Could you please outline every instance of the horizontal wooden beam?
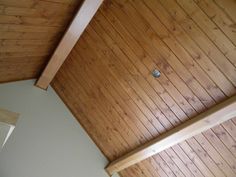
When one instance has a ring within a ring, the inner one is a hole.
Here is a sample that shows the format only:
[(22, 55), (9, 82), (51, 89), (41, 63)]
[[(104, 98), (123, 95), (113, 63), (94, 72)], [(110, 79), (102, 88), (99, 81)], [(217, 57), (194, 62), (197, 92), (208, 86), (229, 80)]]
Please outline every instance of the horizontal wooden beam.
[(16, 113), (3, 109), (0, 108), (0, 122), (14, 126), (15, 126), (18, 119), (19, 115), (20, 114)]
[(174, 145), (192, 137), (215, 126), (236, 116), (236, 96), (235, 96), (213, 107), (205, 112), (200, 114), (194, 118), (193, 118), (165, 133), (159, 136), (155, 139), (144, 145), (119, 158), (111, 163), (106, 167), (106, 171), (107, 171), (109, 175), (114, 175), (113, 174), (131, 166), (156, 154)]
[(101, 4), (102, 4), (103, 0), (84, 0), (83, 4), (82, 5), (78, 11), (75, 17), (67, 30), (59, 44), (55, 50), (46, 67), (42, 73), (40, 77), (36, 83), (36, 86), (46, 90), (52, 80), (55, 76), (61, 66), (82, 34), (85, 29), (97, 11)]

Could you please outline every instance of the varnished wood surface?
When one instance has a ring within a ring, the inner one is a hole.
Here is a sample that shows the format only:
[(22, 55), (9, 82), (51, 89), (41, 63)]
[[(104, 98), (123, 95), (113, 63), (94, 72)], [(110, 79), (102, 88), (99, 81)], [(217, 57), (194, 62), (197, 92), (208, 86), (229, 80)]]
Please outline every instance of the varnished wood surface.
[(0, 108), (0, 122), (3, 123), (8, 124), (12, 126), (15, 126), (17, 121), (19, 117), (19, 114), (14, 112), (9, 111), (5, 109)]
[[(55, 78), (52, 84), (54, 88), (105, 155), (111, 161), (130, 151), (202, 112), (236, 94), (236, 87), (235, 12), (235, 4), (233, 0), (106, 0), (91, 22)], [(149, 177), (153, 176), (170, 177), (176, 176), (181, 177), (220, 177), (224, 176), (235, 177), (236, 173), (236, 151), (235, 147), (236, 133), (236, 118), (211, 129), (170, 148), (121, 172), (122, 177)], [(161, 71), (161, 77), (156, 79), (151, 75), (151, 71), (156, 68)]]
[(175, 145), (193, 137), (194, 136), (204, 132), (229, 120), (236, 117), (236, 96), (234, 96), (217, 105), (189, 120), (160, 135), (156, 138), (149, 142), (120, 157), (114, 161), (109, 164), (106, 168), (106, 170), (110, 176), (121, 171), (125, 169), (157, 154)]
[(82, 0), (47, 0), (49, 1), (41, 0), (0, 0), (0, 82), (4, 82), (38, 77), (47, 63), (50, 56), (60, 40), (66, 28), (69, 24), (75, 13), (79, 7)]
[(40, 76), (35, 85), (40, 88), (45, 89), (47, 89), (53, 79), (60, 68), (75, 45), (82, 34), (102, 3), (104, 1), (102, 0), (84, 0), (82, 4), (72, 21), (70, 25), (66, 31), (57, 47), (53, 53), (47, 65)]

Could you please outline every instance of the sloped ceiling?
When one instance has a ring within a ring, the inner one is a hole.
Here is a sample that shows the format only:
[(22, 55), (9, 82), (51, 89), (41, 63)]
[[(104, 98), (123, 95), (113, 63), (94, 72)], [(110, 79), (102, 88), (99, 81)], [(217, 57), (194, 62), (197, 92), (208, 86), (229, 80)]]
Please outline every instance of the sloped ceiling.
[(51, 0), (47, 1), (41, 0), (0, 0), (0, 82), (5, 82), (15, 80), (19, 80), (38, 77), (44, 67), (47, 63), (50, 56), (57, 45), (66, 28), (72, 19), (82, 0)]
[[(106, 0), (103, 4), (69, 56), (52, 83), (53, 87), (64, 101), (78, 120), (109, 160), (113, 160), (170, 129), (230, 97), (236, 94), (236, 34), (235, 28), (236, 18), (235, 14), (236, 4), (233, 0)], [(234, 177), (236, 173), (236, 118), (216, 127), (177, 145), (121, 172), (121, 176), (130, 177), (159, 176), (163, 177), (178, 176), (215, 177), (230, 176)], [(8, 55), (7, 48), (0, 55), (0, 81), (19, 79), (36, 76), (42, 68), (47, 59), (34, 59), (34, 57), (25, 57), (21, 60), (11, 52)], [(153, 78), (152, 73), (153, 69), (158, 69), (161, 73), (161, 78)], [(66, 0), (71, 5), (65, 5), (70, 9), (76, 9), (72, 0)], [(16, 52), (23, 53), (27, 56), (32, 53), (28, 51)], [(62, 5), (61, 1), (56, 2), (48, 1), (53, 4)], [(35, 53), (44, 49), (37, 46)], [(46, 35), (54, 35), (50, 33), (45, 28)], [(25, 66), (25, 70), (19, 70), (20, 66)], [(12, 1), (0, 1), (0, 3), (14, 2)], [(31, 29), (32, 25), (27, 25), (27, 30)], [(68, 20), (64, 20), (64, 24), (68, 24)], [(24, 0), (25, 4), (32, 1)], [(42, 3), (47, 1), (36, 1)], [(24, 50), (31, 50), (26, 47)]]

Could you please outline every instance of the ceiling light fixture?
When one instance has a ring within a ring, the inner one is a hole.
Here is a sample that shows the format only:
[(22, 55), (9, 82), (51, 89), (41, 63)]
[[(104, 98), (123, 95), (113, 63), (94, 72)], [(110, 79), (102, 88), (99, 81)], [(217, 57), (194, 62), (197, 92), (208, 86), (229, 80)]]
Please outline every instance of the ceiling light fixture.
[(161, 76), (161, 72), (158, 70), (156, 69), (155, 68), (152, 72), (153, 77), (158, 78)]

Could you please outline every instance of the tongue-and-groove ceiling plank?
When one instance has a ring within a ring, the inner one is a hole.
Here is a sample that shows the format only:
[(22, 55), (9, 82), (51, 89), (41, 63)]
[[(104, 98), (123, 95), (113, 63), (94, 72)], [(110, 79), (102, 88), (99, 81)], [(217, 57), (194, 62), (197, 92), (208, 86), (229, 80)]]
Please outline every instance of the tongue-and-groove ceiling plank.
[(5, 82), (13, 80), (18, 80), (38, 77), (42, 70), (45, 66), (50, 56), (57, 45), (66, 28), (72, 19), (76, 11), (77, 11), (82, 0), (68, 0), (64, 1), (60, 0), (51, 0), (47, 1), (41, 0), (0, 0), (0, 82)]
[[(106, 0), (91, 22), (55, 78), (52, 85), (105, 155), (111, 160), (115, 159), (168, 130), (230, 97), (236, 93), (236, 59), (234, 19), (230, 17), (217, 1), (197, 0)], [(236, 153), (235, 148), (236, 118), (226, 122), (158, 154), (121, 172), (121, 176), (159, 176), (163, 177), (176, 176), (194, 176), (198, 177), (231, 176), (236, 176)], [(161, 71), (161, 78), (154, 78), (150, 72), (156, 68)]]
[[(60, 70), (52, 84), (54, 88), (108, 159), (113, 160), (158, 136), (162, 133), (174, 127), (232, 96), (236, 94), (236, 51), (235, 12), (236, 6), (233, 0), (105, 0), (104, 4), (97, 13)], [(81, 2), (76, 0), (0, 0), (0, 82), (37, 77), (44, 67)], [(236, 176), (236, 119), (232, 119), (203, 133), (170, 148), (121, 172), (121, 176), (134, 177), (159, 176), (163, 177), (180, 176), (213, 177)], [(156, 68), (161, 71), (161, 78), (154, 78), (151, 73)]]

